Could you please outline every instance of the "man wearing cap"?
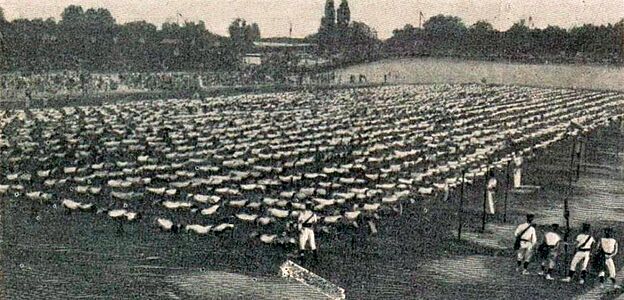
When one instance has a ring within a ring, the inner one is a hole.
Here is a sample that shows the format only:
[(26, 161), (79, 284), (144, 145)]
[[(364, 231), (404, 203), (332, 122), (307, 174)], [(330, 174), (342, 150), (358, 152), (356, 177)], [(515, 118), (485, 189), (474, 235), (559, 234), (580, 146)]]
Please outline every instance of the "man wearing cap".
[(609, 273), (609, 277), (611, 282), (615, 288), (620, 288), (616, 283), (616, 271), (615, 266), (613, 261), (613, 257), (617, 254), (618, 250), (618, 245), (617, 241), (613, 237), (613, 228), (604, 228), (604, 237), (600, 239), (600, 247), (599, 251), (601, 260), (600, 265), (601, 270), (598, 275), (600, 280), (601, 286), (604, 286), (605, 276), (605, 266)]
[(528, 265), (532, 255), (533, 248), (537, 241), (536, 233), (533, 222), (534, 216), (533, 214), (527, 214), (525, 223), (519, 225), (516, 229), (514, 234), (516, 239), (515, 243), (514, 248), (517, 252), (517, 270), (519, 271), (520, 267), (523, 266), (522, 274), (529, 274), (528, 269)]
[(313, 252), (315, 260), (319, 258), (318, 257), (315, 240), (315, 234), (313, 228), (314, 224), (317, 223), (318, 219), (315, 213), (308, 209), (309, 205), (310, 204), (306, 204), (303, 212), (299, 215), (298, 219), (299, 239), (299, 244), (302, 257), (306, 249), (306, 245), (309, 244), (310, 246), (310, 250)]
[(541, 248), (544, 250), (540, 251), (543, 253), (541, 266), (542, 270), (538, 275), (546, 275), (546, 280), (553, 280), (553, 272), (559, 252), (559, 248), (561, 239), (560, 235), (558, 233), (559, 228), (559, 224), (552, 224), (550, 230), (544, 234), (544, 241)]
[(572, 260), (568, 276), (561, 280), (565, 282), (570, 282), (576, 271), (576, 268), (579, 263), (582, 262), (581, 269), (581, 278), (579, 281), (580, 284), (584, 284), (586, 278), (587, 272), (587, 267), (589, 262), (592, 245), (595, 241), (590, 234), (590, 225), (586, 223), (582, 223), (582, 232), (576, 237), (576, 252)]

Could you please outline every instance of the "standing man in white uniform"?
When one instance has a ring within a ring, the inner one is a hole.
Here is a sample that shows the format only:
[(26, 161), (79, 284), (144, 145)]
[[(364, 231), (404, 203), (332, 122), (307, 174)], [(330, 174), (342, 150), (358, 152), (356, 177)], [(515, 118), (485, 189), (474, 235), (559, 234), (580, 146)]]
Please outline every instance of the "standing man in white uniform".
[(521, 187), (522, 183), (521, 184), (522, 172), (522, 168), (523, 160), (522, 156), (518, 155), (515, 152), (513, 155), (514, 168), (513, 173), (513, 179), (514, 189), (517, 189)]
[(553, 280), (554, 278), (552, 277), (557, 258), (558, 258), (561, 239), (560, 235), (558, 233), (559, 228), (559, 224), (552, 224), (550, 230), (545, 233), (543, 245), (544, 249), (541, 251), (544, 251), (541, 266), (542, 270), (539, 275), (546, 275), (546, 280)]
[(516, 229), (514, 233), (516, 240), (514, 247), (517, 252), (517, 271), (519, 271), (522, 265), (522, 274), (526, 275), (529, 274), (528, 269), (528, 265), (532, 256), (534, 247), (537, 241), (537, 236), (534, 224), (533, 225), (534, 214), (527, 214), (525, 223), (519, 225)]
[(600, 280), (601, 286), (604, 286), (605, 276), (605, 266), (608, 271), (610, 280), (615, 289), (620, 287), (616, 283), (616, 271), (615, 266), (613, 261), (613, 257), (617, 254), (618, 250), (618, 245), (617, 241), (613, 237), (613, 228), (605, 228), (604, 231), (605, 236), (600, 239), (600, 259), (602, 260), (600, 263), (601, 270), (598, 275)]
[(581, 263), (581, 278), (579, 281), (580, 284), (584, 284), (587, 274), (587, 267), (590, 259), (590, 255), (592, 246), (595, 241), (593, 237), (590, 234), (590, 225), (586, 223), (582, 223), (582, 232), (576, 237), (576, 252), (572, 260), (569, 272), (567, 277), (561, 280), (565, 282), (570, 282), (576, 271), (576, 268), (579, 263)]
[(487, 187), (486, 198), (487, 201), (486, 212), (489, 215), (494, 215), (496, 210), (495, 209), (495, 192), (497, 185), (497, 180), (492, 172), (489, 174), (489, 179), (487, 183)]
[(318, 219), (317, 215), (309, 209), (307, 203), (305, 206), (305, 210), (299, 215), (298, 220), (299, 237), (300, 255), (303, 256), (306, 250), (306, 245), (309, 244), (310, 248), (314, 255), (315, 260), (319, 259), (318, 258), (317, 250), (315, 241), (314, 224), (317, 223)]

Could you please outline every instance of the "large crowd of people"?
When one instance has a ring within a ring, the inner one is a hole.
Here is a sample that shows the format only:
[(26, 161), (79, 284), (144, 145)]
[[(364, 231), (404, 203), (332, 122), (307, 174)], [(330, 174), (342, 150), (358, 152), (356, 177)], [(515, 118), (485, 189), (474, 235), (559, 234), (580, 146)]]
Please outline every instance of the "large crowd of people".
[[(533, 151), (545, 148), (569, 134), (566, 124), (573, 120), (588, 128), (599, 126), (615, 113), (618, 99), (614, 93), (530, 88), (450, 85), (392, 86), (334, 90), (323, 93), (300, 92), (252, 94), (184, 101), (163, 100), (141, 101), (103, 106), (85, 106), (3, 112), (1, 140), (6, 151), (2, 151), (0, 193), (14, 196), (34, 204), (57, 203), (70, 210), (100, 211), (102, 216), (120, 222), (140, 222), (140, 216), (153, 221), (162, 231), (184, 230), (201, 235), (218, 234), (225, 230), (234, 230), (237, 239), (255, 241), (287, 248), (317, 257), (318, 240), (314, 233), (349, 235), (355, 248), (360, 237), (377, 233), (380, 218), (401, 213), (403, 204), (438, 195), (448, 198), (448, 191), (463, 183), (468, 184)], [(490, 189), (491, 213), (496, 211), (496, 183)]]
[(58, 73), (30, 74), (10, 73), (12, 74), (0, 74), (0, 99), (18, 99), (29, 98), (27, 99), (49, 97), (53, 95), (60, 95), (84, 93), (88, 91), (95, 92), (105, 92), (118, 89), (119, 83), (115, 76), (108, 74), (91, 74), (65, 71)]
[(184, 90), (209, 87), (250, 85), (254, 85), (268, 83), (275, 83), (276, 79), (257, 72), (252, 69), (244, 69), (244, 70), (225, 72), (163, 72), (141, 73), (123, 73), (118, 76), (119, 85), (130, 89), (143, 90)]
[(40, 99), (60, 95), (89, 94), (104, 93), (113, 91), (128, 90), (142, 91), (149, 90), (186, 90), (211, 86), (228, 86), (241, 84), (242, 74), (221, 72), (217, 73), (204, 72), (200, 73), (182, 72), (136, 73), (102, 74), (93, 74), (86, 72), (74, 72), (66, 71), (58, 73), (30, 74), (17, 73), (5, 74), (0, 75), (0, 99)]
[[(97, 74), (86, 72), (65, 71), (56, 73), (18, 73), (0, 74), (0, 100), (21, 100), (46, 99), (57, 96), (78, 95), (90, 95), (121, 91), (190, 91), (213, 87), (250, 86), (256, 85), (271, 84), (306, 85), (315, 84), (338, 84), (342, 82), (334, 73), (306, 74), (287, 76), (279, 76), (251, 68), (236, 71), (222, 72), (134, 72), (107, 74)], [(352, 79), (352, 83), (357, 82)]]

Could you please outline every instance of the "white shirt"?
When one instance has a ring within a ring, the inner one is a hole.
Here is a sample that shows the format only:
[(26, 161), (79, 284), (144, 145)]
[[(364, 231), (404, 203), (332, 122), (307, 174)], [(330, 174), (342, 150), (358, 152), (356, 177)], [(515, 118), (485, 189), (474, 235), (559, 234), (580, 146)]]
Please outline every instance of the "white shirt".
[(497, 185), (497, 181), (496, 178), (491, 178), (490, 180), (489, 178), (487, 189), (491, 191), (495, 189)]
[[(595, 240), (590, 236), (586, 234), (581, 233), (576, 237), (577, 247), (578, 249), (576, 250), (590, 250), (592, 245), (593, 244)], [(582, 249), (580, 247), (584, 242), (585, 244)], [(585, 243), (585, 242), (589, 236), (589, 239), (587, 243)]]
[[(520, 237), (522, 240), (521, 244), (522, 243), (527, 243), (534, 244), (537, 242), (537, 238), (535, 229), (532, 225), (531, 228), (530, 228), (524, 232)], [(531, 224), (527, 223), (523, 223), (518, 226), (514, 233), (515, 237), (518, 237), (522, 231), (524, 231)]]
[(317, 222), (317, 216), (311, 211), (307, 211), (307, 210), (299, 214), (298, 221), (298, 223), (301, 224), (313, 224)]
[(602, 250), (606, 253), (608, 258), (610, 258), (616, 255), (618, 250), (618, 245), (616, 240), (612, 238), (601, 238), (600, 243)]
[(555, 246), (561, 241), (561, 237), (556, 233), (552, 232), (547, 232), (545, 235), (544, 240), (545, 238), (546, 245), (551, 246)]
[(514, 158), (514, 163), (516, 168), (520, 167), (522, 164), (523, 160), (521, 156), (518, 156)]

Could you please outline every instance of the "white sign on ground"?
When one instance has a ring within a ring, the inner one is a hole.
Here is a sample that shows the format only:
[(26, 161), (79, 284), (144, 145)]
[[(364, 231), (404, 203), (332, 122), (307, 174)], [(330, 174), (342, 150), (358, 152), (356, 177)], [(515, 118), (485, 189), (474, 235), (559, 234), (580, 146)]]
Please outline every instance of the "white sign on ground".
[(321, 277), (313, 273), (291, 261), (288, 260), (280, 266), (281, 276), (295, 279), (297, 281), (315, 288), (319, 289), (322, 293), (326, 295), (331, 299), (338, 300), (346, 298), (345, 290)]

